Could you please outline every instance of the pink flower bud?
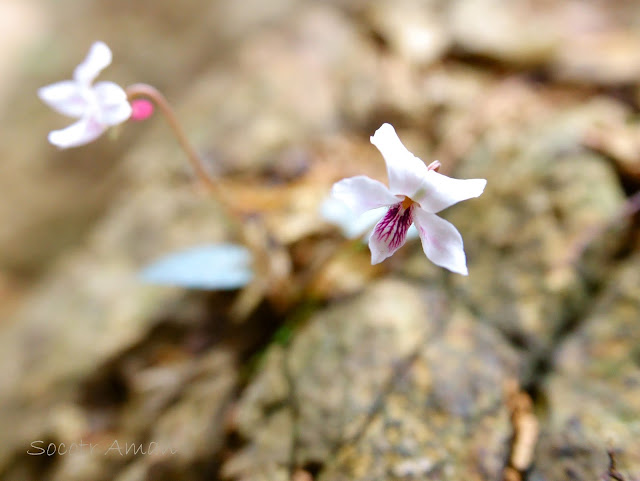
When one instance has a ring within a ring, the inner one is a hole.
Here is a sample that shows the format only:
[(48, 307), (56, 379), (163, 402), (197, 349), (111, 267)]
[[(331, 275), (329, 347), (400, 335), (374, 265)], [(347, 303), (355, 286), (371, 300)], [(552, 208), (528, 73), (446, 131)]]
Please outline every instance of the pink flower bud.
[(131, 101), (132, 113), (130, 119), (134, 121), (144, 121), (152, 115), (154, 111), (154, 106), (152, 102), (148, 100), (144, 99), (138, 99)]
[(436, 161), (431, 162), (427, 167), (429, 171), (433, 171), (438, 172), (441, 166), (441, 164), (438, 160), (434, 160)]

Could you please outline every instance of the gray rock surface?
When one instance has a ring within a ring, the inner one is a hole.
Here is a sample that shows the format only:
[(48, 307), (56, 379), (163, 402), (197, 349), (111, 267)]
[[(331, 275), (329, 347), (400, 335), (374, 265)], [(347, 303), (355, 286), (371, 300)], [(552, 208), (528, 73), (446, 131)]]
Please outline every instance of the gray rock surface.
[(539, 446), (533, 479), (545, 480), (570, 475), (577, 479), (587, 479), (604, 470), (608, 464), (606, 450), (610, 449), (616, 454), (619, 472), (637, 474), (640, 470), (639, 420), (640, 416), (640, 367), (638, 363), (638, 340), (640, 336), (640, 272), (640, 257), (636, 255), (625, 261), (611, 277), (610, 281), (600, 294), (592, 311), (559, 348), (553, 360), (552, 372), (544, 384), (543, 393), (546, 399), (545, 426)]
[(358, 297), (319, 314), (306, 321), (288, 349), (277, 347), (267, 354), (267, 361), (256, 381), (247, 390), (238, 407), (238, 429), (241, 434), (252, 441), (224, 467), (224, 475), (248, 479), (271, 472), (276, 477), (288, 472), (291, 463), (302, 465), (321, 462), (345, 441), (357, 435), (375, 408), (378, 397), (392, 380), (395, 366), (406, 361), (436, 326), (430, 319), (434, 315), (423, 300), (424, 294), (407, 284), (389, 281), (373, 286), (371, 290)]
[[(263, 479), (268, 480), (501, 479), (514, 434), (504, 387), (515, 382), (531, 390), (541, 431), (529, 480), (598, 479), (607, 471), (606, 449), (613, 449), (627, 481), (640, 478), (638, 333), (639, 263), (635, 226), (621, 213), (629, 180), (604, 150), (590, 151), (585, 140), (597, 126), (636, 126), (634, 90), (608, 86), (637, 86), (636, 7), (629, 2), (545, 2), (539, 9), (524, 1), (300, 2), (150, 2), (64, 1), (25, 60), (16, 91), (2, 107), (0, 152), (3, 158), (0, 242), (0, 305), (10, 316), (0, 324), (0, 478), (15, 480)], [(214, 295), (141, 285), (135, 275), (142, 266), (169, 251), (201, 243), (238, 239), (220, 204), (194, 185), (182, 153), (159, 116), (86, 148), (55, 153), (43, 142), (58, 120), (32, 96), (37, 87), (65, 77), (98, 34), (112, 46), (116, 59), (107, 77), (123, 83), (144, 80), (162, 87), (214, 175), (225, 176), (236, 201), (269, 229), (265, 242), (283, 255), (286, 267), (279, 282), (264, 278), (268, 299), (244, 325), (232, 325), (228, 313), (236, 295)], [(427, 262), (417, 242), (410, 243), (382, 265), (371, 269), (367, 248), (344, 242), (318, 218), (318, 206), (334, 179), (365, 173), (385, 181), (382, 159), (367, 138), (384, 120), (394, 124), (407, 147), (427, 162), (438, 157), (447, 175), (488, 178), (485, 194), (442, 213), (463, 235), (471, 276), (453, 276)], [(53, 444), (87, 442), (100, 446), (100, 456), (85, 448), (51, 458), (26, 455), (34, 440)], [(146, 453), (125, 452), (128, 445), (142, 446)], [(12, 283), (27, 272), (32, 282)], [(60, 36), (77, 25), (76, 37)]]

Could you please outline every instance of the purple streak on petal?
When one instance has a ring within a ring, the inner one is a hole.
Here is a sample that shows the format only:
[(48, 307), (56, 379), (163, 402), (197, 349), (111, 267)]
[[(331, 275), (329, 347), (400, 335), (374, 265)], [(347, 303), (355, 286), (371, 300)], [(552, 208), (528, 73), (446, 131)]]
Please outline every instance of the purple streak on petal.
[(371, 251), (371, 261), (373, 265), (380, 263), (395, 253), (407, 240), (407, 232), (413, 221), (414, 204), (404, 208), (403, 203), (398, 203), (390, 207), (386, 215), (379, 221), (369, 239), (369, 247)]
[(413, 205), (406, 208), (401, 203), (391, 206), (384, 217), (378, 223), (375, 228), (369, 239), (369, 247), (371, 250), (371, 264), (378, 264), (390, 256), (401, 247), (407, 241), (407, 232), (413, 221)]
[(374, 235), (380, 240), (385, 242), (390, 248), (394, 250), (398, 248), (404, 243), (408, 229), (413, 224), (413, 206), (406, 209), (403, 208), (401, 202), (391, 207), (381, 221), (379, 222), (374, 231)]

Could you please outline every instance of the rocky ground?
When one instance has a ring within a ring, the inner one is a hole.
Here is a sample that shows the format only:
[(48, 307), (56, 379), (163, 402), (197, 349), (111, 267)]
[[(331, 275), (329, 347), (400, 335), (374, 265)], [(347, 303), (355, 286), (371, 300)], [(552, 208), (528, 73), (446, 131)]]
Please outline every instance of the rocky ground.
[[(5, 41), (2, 52), (21, 52), (0, 65), (0, 150), (2, 157), (0, 223), (0, 478), (10, 480), (378, 480), (401, 479), (534, 481), (640, 479), (640, 249), (633, 194), (640, 184), (640, 6), (624, 1), (302, 1), (88, 1), (11, 3), (1, 7), (23, 26)], [(172, 250), (208, 242), (238, 240), (219, 203), (194, 183), (183, 155), (161, 117), (127, 126), (89, 146), (59, 153), (46, 143), (46, 133), (65, 124), (35, 98), (37, 87), (65, 78), (96, 38), (109, 43), (115, 59), (104, 77), (124, 84), (144, 81), (159, 86), (173, 103), (193, 142), (256, 230), (262, 251), (259, 289), (250, 293), (207, 293), (144, 285), (136, 275), (145, 264)], [(363, 173), (385, 180), (384, 163), (368, 138), (383, 121), (393, 123), (407, 147), (427, 162), (439, 158), (447, 175), (489, 180), (484, 195), (444, 212), (464, 236), (470, 276), (455, 276), (430, 264), (415, 241), (380, 266), (370, 267), (368, 248), (345, 240), (319, 217), (319, 207), (334, 180)], [(31, 456), (27, 452), (60, 445), (77, 445), (73, 453)], [(251, 313), (237, 323), (237, 310)]]

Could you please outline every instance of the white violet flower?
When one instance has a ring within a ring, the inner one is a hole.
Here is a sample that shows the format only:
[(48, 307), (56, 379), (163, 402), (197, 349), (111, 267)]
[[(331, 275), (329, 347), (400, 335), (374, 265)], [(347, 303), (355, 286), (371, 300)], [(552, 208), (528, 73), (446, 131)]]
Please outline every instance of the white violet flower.
[(369, 239), (369, 245), (372, 255), (371, 264), (377, 264), (389, 257), (405, 243), (410, 225), (415, 224), (426, 256), (437, 265), (463, 275), (468, 275), (462, 237), (454, 225), (434, 214), (461, 201), (480, 196), (486, 185), (486, 179), (452, 179), (435, 171), (439, 165), (436, 161), (428, 167), (404, 147), (391, 124), (384, 123), (371, 138), (371, 142), (381, 151), (386, 163), (389, 182), (389, 187), (366, 176), (360, 176), (344, 179), (333, 185), (332, 196), (348, 205), (355, 214), (361, 215), (370, 210), (385, 206), (388, 212), (377, 223)]
[(104, 81), (91, 85), (101, 71), (112, 62), (112, 52), (104, 42), (95, 42), (91, 47), (87, 56), (83, 62), (74, 69), (73, 80), (62, 81), (38, 89), (38, 97), (55, 110), (64, 115), (81, 119), (75, 123), (62, 130), (51, 131), (48, 136), (49, 142), (61, 148), (75, 147), (89, 143), (101, 135), (108, 127), (116, 125), (125, 121), (131, 116), (132, 110), (124, 90), (115, 83)]

